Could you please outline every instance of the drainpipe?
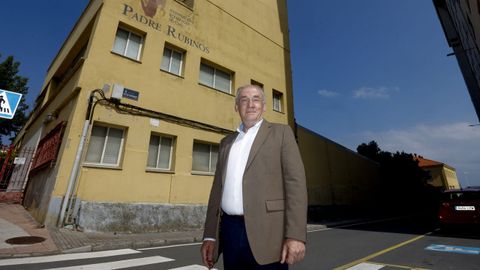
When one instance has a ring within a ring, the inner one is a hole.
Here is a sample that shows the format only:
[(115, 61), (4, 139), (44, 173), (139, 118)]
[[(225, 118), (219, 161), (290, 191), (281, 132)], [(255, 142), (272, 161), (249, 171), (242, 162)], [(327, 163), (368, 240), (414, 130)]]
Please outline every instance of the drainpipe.
[(90, 93), (88, 103), (87, 112), (79, 144), (77, 150), (76, 155), (72, 169), (70, 175), (70, 177), (66, 193), (63, 200), (59, 219), (56, 227), (63, 227), (65, 219), (66, 210), (72, 195), (73, 188), (78, 179), (78, 173), (79, 169), (85, 141), (89, 127), (91, 119), (92, 113), (92, 108), (95, 90)]

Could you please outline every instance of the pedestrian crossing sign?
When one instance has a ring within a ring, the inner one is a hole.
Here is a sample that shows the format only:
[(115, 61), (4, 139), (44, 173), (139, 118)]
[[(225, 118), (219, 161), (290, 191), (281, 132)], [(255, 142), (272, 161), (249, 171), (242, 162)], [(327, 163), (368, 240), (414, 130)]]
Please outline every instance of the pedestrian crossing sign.
[(20, 102), (22, 95), (22, 94), (14, 92), (4, 90), (0, 89), (0, 118), (12, 119)]

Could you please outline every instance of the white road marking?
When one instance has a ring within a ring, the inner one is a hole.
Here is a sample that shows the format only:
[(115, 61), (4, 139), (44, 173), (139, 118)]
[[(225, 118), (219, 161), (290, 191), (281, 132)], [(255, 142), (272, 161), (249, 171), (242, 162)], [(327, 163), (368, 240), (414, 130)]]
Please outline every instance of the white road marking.
[(147, 265), (167, 262), (170, 261), (174, 261), (174, 259), (164, 257), (160, 256), (152, 256), (148, 257), (133, 259), (116, 261), (112, 262), (100, 263), (95, 264), (81, 265), (67, 267), (55, 268), (45, 269), (48, 270), (101, 270), (122, 269), (132, 267), (142, 266)]
[(147, 248), (143, 248), (137, 249), (140, 251), (149, 250), (162, 249), (171, 248), (187, 246), (201, 245), (202, 243), (203, 242), (198, 242), (196, 243), (180, 244), (167, 246), (151, 247)]
[(344, 270), (376, 270), (380, 269), (384, 267), (384, 265), (373, 264), (369, 263), (361, 263), (351, 267)]
[(77, 253), (47, 256), (22, 258), (10, 259), (0, 260), (0, 266), (12, 265), (27, 264), (32, 264), (53, 262), (73, 260), (86, 259), (114, 256), (132, 254), (137, 254), (142, 252), (136, 250), (130, 249), (119, 249), (121, 250), (116, 250), (93, 252)]
[[(172, 268), (167, 270), (207, 270), (207, 267), (199, 265), (189, 265), (191, 266), (187, 266), (176, 268)], [(217, 270), (219, 269), (213, 268), (211, 269), (213, 270)]]

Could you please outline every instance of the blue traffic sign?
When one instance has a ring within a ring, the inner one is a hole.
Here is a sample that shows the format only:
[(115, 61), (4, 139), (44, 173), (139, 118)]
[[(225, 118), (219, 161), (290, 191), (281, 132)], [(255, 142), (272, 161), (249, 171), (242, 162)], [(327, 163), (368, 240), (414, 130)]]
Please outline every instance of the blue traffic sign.
[(465, 254), (480, 255), (480, 248), (478, 247), (467, 247), (461, 246), (441, 245), (433, 244), (429, 246), (424, 249), (428, 250), (444, 252), (448, 252)]
[(14, 116), (17, 108), (20, 102), (22, 95), (22, 94), (14, 92), (4, 90), (0, 89), (0, 118), (12, 119)]

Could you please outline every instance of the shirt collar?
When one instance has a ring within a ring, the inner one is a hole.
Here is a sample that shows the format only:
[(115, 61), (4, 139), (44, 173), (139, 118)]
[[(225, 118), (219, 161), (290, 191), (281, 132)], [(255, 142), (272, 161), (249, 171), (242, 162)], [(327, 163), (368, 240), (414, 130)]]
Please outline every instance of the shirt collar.
[[(248, 130), (257, 129), (258, 129), (262, 123), (263, 122), (263, 118), (261, 119), (253, 126)], [(244, 134), (245, 134), (244, 129), (244, 125), (242, 122), (238, 128), (237, 127), (237, 132)]]

